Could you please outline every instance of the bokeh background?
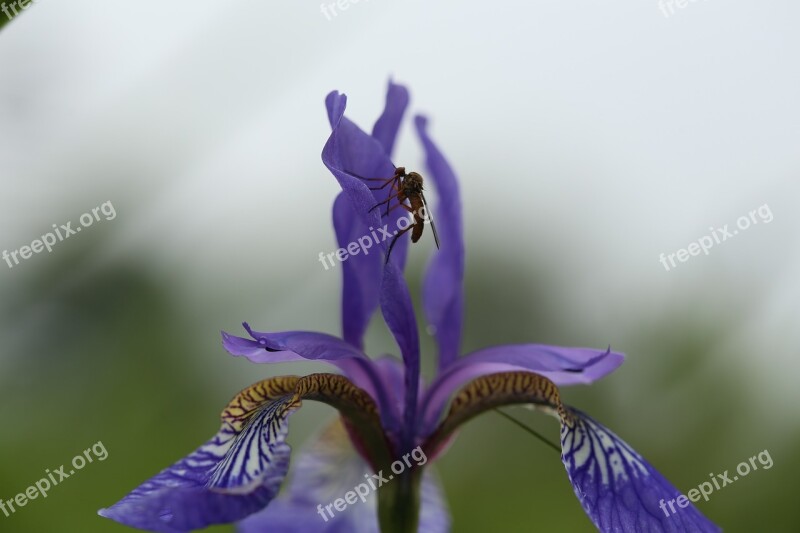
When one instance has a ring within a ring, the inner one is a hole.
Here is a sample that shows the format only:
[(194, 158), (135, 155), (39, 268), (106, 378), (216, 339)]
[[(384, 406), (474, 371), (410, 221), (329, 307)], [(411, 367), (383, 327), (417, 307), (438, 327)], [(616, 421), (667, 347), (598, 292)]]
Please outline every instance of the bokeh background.
[[(708, 0), (689, 3), (666, 17), (655, 0), (618, 2), (556, 1), (495, 2), (362, 0), (328, 21), (315, 1), (36, 1), (0, 31), (0, 249), (13, 250), (108, 200), (118, 213), (11, 269), (0, 262), (0, 498), (7, 500), (99, 440), (110, 453), (8, 518), (0, 514), (0, 532), (115, 532), (125, 528), (95, 515), (150, 475), (184, 455), (216, 431), (219, 411), (237, 390), (268, 376), (317, 370), (316, 365), (258, 366), (225, 354), (218, 331), (237, 331), (243, 319), (264, 330), (307, 329), (339, 333), (340, 271), (323, 269), (316, 256), (335, 249), (329, 211), (338, 188), (318, 157), (329, 131), (322, 100), (332, 88), (349, 94), (348, 116), (368, 129), (381, 110), (388, 77), (411, 86), (413, 111), (430, 115), (433, 134), (461, 177), (467, 246), (465, 350), (498, 343), (532, 342), (614, 348), (628, 355), (619, 371), (596, 385), (564, 390), (567, 402), (590, 412), (630, 442), (684, 492), (766, 449), (775, 462), (712, 494), (699, 508), (729, 532), (800, 530), (794, 495), (800, 467), (800, 327), (800, 250), (798, 246), (800, 149), (799, 4), (789, 1)], [(593, 531), (574, 496), (557, 455), (498, 415), (486, 415), (471, 423), (439, 465), (457, 532)], [(657, 260), (766, 203), (774, 216), (668, 272)], [(291, 441), (299, 445), (333, 412), (311, 404), (293, 418)], [(421, 150), (408, 123), (398, 146), (397, 164), (421, 168)], [(413, 246), (408, 276), (417, 292), (432, 239)], [(378, 319), (368, 334), (370, 353), (397, 352)], [(550, 420), (519, 409), (517, 415), (555, 441), (558, 427)], [(428, 369), (434, 343), (423, 338)]]

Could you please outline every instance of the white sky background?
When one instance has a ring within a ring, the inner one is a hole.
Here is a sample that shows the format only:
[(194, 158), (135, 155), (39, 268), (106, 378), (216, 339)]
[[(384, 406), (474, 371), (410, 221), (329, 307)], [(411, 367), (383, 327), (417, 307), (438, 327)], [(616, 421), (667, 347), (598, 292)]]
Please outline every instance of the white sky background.
[[(40, 0), (0, 33), (0, 248), (12, 250), (109, 199), (116, 205), (115, 242), (103, 258), (135, 256), (158, 268), (184, 273), (187, 294), (199, 280), (256, 279), (258, 274), (287, 280), (274, 310), (261, 309), (276, 320), (338, 290), (338, 276), (321, 269), (317, 252), (333, 250), (329, 209), (337, 188), (318, 158), (329, 129), (322, 99), (331, 88), (348, 93), (350, 117), (368, 128), (381, 109), (389, 75), (411, 87), (413, 109), (432, 116), (432, 132), (461, 177), (469, 243), (533, 266), (544, 263), (561, 274), (564, 306), (574, 306), (576, 319), (611, 325), (627, 313), (650, 315), (717, 285), (720, 310), (735, 301), (745, 318), (729, 343), (753, 345), (754, 358), (730, 363), (747, 367), (763, 384), (760, 405), (796, 413), (800, 305), (799, 256), (800, 78), (798, 67), (800, 3), (715, 0), (694, 2), (665, 19), (655, 0), (496, 2), (363, 0), (329, 22), (317, 2), (305, 0), (242, 0), (146, 2)], [(671, 253), (766, 202), (774, 215), (772, 223), (754, 227), (667, 273), (658, 262), (659, 253)], [(407, 124), (396, 163), (419, 168), (420, 152)], [(0, 291), (20, 274), (0, 264)]]

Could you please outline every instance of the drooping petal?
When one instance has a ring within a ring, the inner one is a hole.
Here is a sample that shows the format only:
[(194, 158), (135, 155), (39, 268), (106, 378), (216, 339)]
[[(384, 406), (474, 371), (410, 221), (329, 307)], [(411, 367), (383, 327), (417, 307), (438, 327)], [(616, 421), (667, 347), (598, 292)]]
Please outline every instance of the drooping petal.
[(556, 384), (542, 376), (527, 372), (507, 372), (481, 377), (469, 383), (454, 399), (447, 416), (425, 445), (428, 454), (435, 454), (461, 424), (485, 411), (506, 405), (531, 404), (558, 418), (561, 424), (562, 460), (576, 495), (585, 511), (599, 531), (613, 533), (667, 532), (716, 532), (720, 529), (688, 502), (673, 515), (660, 508), (661, 503), (677, 499), (680, 492), (639, 454), (612, 432), (578, 410), (562, 405)]
[(240, 394), (222, 414), (223, 424), (217, 435), (193, 453), (147, 481), (110, 508), (101, 510), (98, 514), (129, 526), (152, 531), (173, 533), (193, 530), (215, 524), (236, 521), (264, 507), (277, 493), (288, 468), (290, 449), (285, 442), (288, 416), (299, 404), (293, 397), (298, 378), (281, 378), (254, 389), (265, 408), (256, 411), (248, 410), (253, 419), (249, 424), (230, 414), (236, 412), (241, 399)]
[(399, 414), (395, 401), (391, 394), (393, 389), (389, 387), (370, 359), (360, 350), (351, 344), (331, 335), (315, 332), (296, 331), (282, 332), (261, 332), (252, 330), (248, 324), (243, 324), (252, 339), (241, 338), (222, 331), (223, 345), (228, 352), (235, 356), (243, 356), (255, 363), (276, 363), (309, 360), (328, 362), (341, 370), (357, 386), (365, 390), (377, 402), (382, 420), (386, 428), (393, 433), (397, 432), (400, 425)]
[[(380, 533), (377, 517), (376, 492), (372, 487), (379, 484), (369, 466), (353, 448), (342, 425), (338, 421), (326, 429), (312, 445), (298, 453), (288, 490), (265, 509), (240, 523), (238, 529), (240, 533), (262, 533), (266, 531), (285, 533)], [(450, 520), (443, 494), (437, 479), (426, 467), (421, 490), (420, 531), (432, 533), (445, 533), (449, 530)], [(338, 498), (345, 499), (348, 492), (353, 492), (357, 498), (350, 496), (352, 504), (347, 504), (343, 511), (337, 510), (333, 505)]]
[(463, 318), (464, 245), (461, 201), (458, 183), (455, 174), (447, 161), (427, 132), (427, 118), (418, 115), (415, 119), (415, 125), (425, 151), (428, 182), (433, 182), (437, 195), (437, 200), (434, 208), (433, 219), (440, 237), (440, 249), (434, 250), (429, 264), (423, 286), (423, 302), (428, 323), (432, 326), (439, 349), (439, 371), (444, 369), (460, 355)]
[(624, 358), (623, 354), (608, 350), (604, 351), (587, 348), (574, 348), (532, 344), (497, 346), (479, 350), (458, 359), (440, 375), (436, 379), (429, 388), (423, 401), (424, 406), (422, 434), (427, 435), (435, 428), (449, 400), (454, 393), (470, 381), (482, 376), (503, 372), (518, 370), (533, 372), (544, 376), (559, 386), (590, 383), (610, 373), (622, 364)]
[[(350, 252), (347, 260), (340, 263), (343, 275), (342, 308), (342, 319), (343, 339), (360, 348), (363, 348), (363, 337), (371, 317), (378, 306), (382, 264), (383, 260), (381, 250), (371, 232), (353, 207), (346, 194), (342, 192), (336, 198), (333, 209), (333, 220), (338, 246), (343, 249), (356, 250), (355, 256)], [(373, 127), (372, 137), (379, 142), (386, 154), (391, 157), (397, 134), (409, 101), (407, 88), (389, 81), (384, 111)], [(396, 247), (393, 251), (405, 254), (405, 246), (401, 249)], [(371, 187), (376, 185), (375, 181), (370, 183)], [(357, 243), (357, 247), (351, 243)]]
[[(717, 532), (721, 529), (705, 517), (687, 499), (683, 508), (673, 503), (681, 493), (638, 453), (612, 432), (588, 416), (575, 409), (568, 408), (568, 413), (575, 422), (574, 426), (562, 429), (562, 459), (576, 495), (588, 516), (600, 531)], [(670, 512), (667, 506), (671, 501), (676, 512)]]
[(190, 455), (148, 480), (110, 508), (99, 511), (100, 515), (139, 529), (169, 533), (185, 532), (217, 524), (238, 521), (266, 506), (275, 497), (288, 470), (290, 449), (286, 441), (289, 415), (300, 407), (303, 399), (322, 401), (336, 407), (346, 419), (376, 464), (382, 464), (390, 457), (377, 415), (377, 408), (370, 397), (341, 376), (329, 374), (316, 374), (300, 378), (292, 376), (265, 380), (246, 389), (234, 398), (222, 414), (222, 426), (217, 435)]

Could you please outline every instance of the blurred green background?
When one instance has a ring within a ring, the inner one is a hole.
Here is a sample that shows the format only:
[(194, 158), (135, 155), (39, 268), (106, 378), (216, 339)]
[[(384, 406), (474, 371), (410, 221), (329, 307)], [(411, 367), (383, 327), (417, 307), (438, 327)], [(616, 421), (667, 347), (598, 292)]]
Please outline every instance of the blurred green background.
[[(243, 319), (262, 330), (305, 329), (339, 333), (340, 272), (323, 270), (316, 255), (335, 249), (329, 212), (337, 187), (318, 159), (328, 131), (322, 103), (326, 91), (337, 88), (350, 95), (348, 114), (367, 129), (381, 109), (387, 75), (410, 84), (414, 108), (432, 115), (434, 135), (460, 175), (464, 200), (467, 252), (465, 352), (493, 344), (531, 342), (604, 348), (609, 345), (629, 356), (621, 369), (595, 385), (562, 390), (566, 402), (588, 412), (623, 437), (684, 492), (766, 449), (775, 462), (722, 489), (697, 506), (727, 531), (797, 532), (800, 522), (789, 501), (800, 467), (798, 272), (798, 72), (789, 66), (800, 39), (788, 24), (800, 14), (790, 1), (767, 8), (750, 2), (696, 3), (666, 19), (653, 2), (610, 6), (517, 2), (500, 5), (409, 2), (402, 7), (375, 0), (326, 21), (316, 3), (145, 3), (39, 2), (0, 32), (0, 229), (0, 248), (11, 250), (109, 200), (118, 214), (11, 269), (0, 262), (0, 498), (7, 500), (100, 440), (110, 453), (106, 461), (95, 462), (7, 518), (0, 514), (0, 532), (125, 531), (95, 514), (216, 432), (219, 412), (237, 391), (264, 377), (326, 369), (312, 364), (264, 366), (231, 357), (221, 348), (219, 330), (238, 332)], [(471, 422), (438, 465), (457, 532), (592, 531), (555, 453), (495, 414)], [(767, 202), (775, 217), (667, 273), (658, 262), (659, 253), (670, 253)], [(333, 414), (329, 408), (310, 404), (292, 419), (291, 443), (299, 445)], [(408, 279), (417, 295), (431, 239), (412, 247)], [(397, 352), (378, 319), (370, 329), (367, 348), (372, 355)], [(407, 126), (396, 160), (421, 168), (421, 154)], [(548, 418), (516, 408), (516, 416), (556, 441), (557, 425)], [(425, 366), (433, 368), (433, 342), (423, 335)]]

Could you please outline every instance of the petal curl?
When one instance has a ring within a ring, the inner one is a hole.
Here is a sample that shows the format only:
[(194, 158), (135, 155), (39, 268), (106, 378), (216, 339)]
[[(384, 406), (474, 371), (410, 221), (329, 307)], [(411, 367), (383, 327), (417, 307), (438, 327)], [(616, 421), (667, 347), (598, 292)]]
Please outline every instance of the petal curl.
[(334, 362), (350, 359), (368, 359), (361, 350), (346, 342), (332, 335), (316, 332), (303, 331), (269, 332), (254, 331), (246, 322), (242, 324), (252, 339), (241, 338), (223, 332), (223, 345), (232, 355), (243, 356), (256, 363), (267, 363), (286, 362), (302, 360), (318, 360)]
[[(371, 209), (377, 204), (385, 199), (389, 193), (388, 189), (370, 191), (370, 184), (376, 185), (361, 178), (388, 178), (393, 176), (395, 167), (380, 141), (365, 132), (343, 115), (346, 105), (346, 96), (333, 90), (325, 99), (332, 131), (323, 149), (322, 161), (337, 180), (367, 232), (363, 236), (370, 236), (380, 228), (384, 228), (390, 233), (398, 226), (396, 221), (405, 216), (403, 211), (395, 209), (386, 217), (382, 218), (383, 208)], [(405, 262), (408, 240), (404, 238), (397, 243), (391, 255), (391, 261), (402, 269)], [(391, 241), (382, 232), (378, 239), (380, 248), (386, 252)]]
[(285, 441), (288, 430), (288, 417), (307, 399), (324, 402), (337, 408), (359, 438), (372, 461), (382, 464), (391, 457), (378, 419), (376, 406), (368, 394), (354, 386), (345, 377), (329, 374), (316, 374), (300, 378), (293, 376), (267, 379), (240, 392), (222, 413), (222, 426), (217, 435), (193, 453), (145, 482), (111, 507), (100, 511), (100, 515), (129, 526), (152, 531), (170, 533), (190, 531), (211, 525), (238, 521), (263, 508), (275, 497), (288, 470), (290, 448)]
[(588, 384), (610, 373), (622, 364), (624, 357), (621, 353), (585, 348), (574, 348), (532, 344), (496, 346), (480, 350), (458, 359), (436, 378), (429, 388), (423, 401), (424, 406), (422, 434), (426, 435), (433, 431), (452, 395), (470, 381), (482, 376), (517, 370), (533, 372), (546, 377), (557, 385)]

